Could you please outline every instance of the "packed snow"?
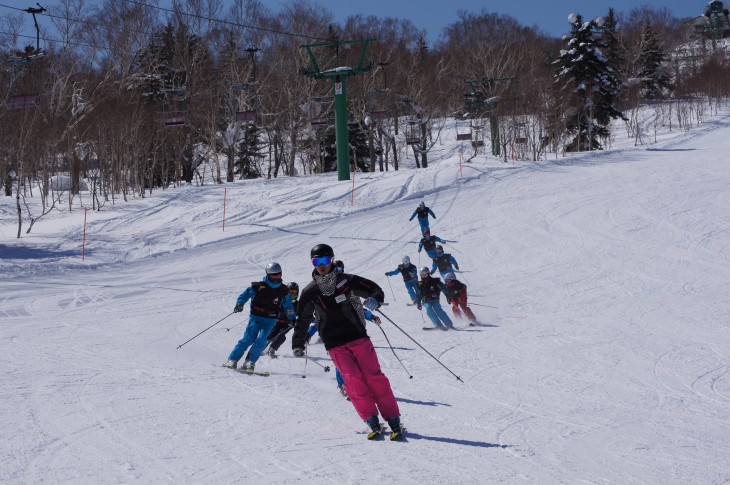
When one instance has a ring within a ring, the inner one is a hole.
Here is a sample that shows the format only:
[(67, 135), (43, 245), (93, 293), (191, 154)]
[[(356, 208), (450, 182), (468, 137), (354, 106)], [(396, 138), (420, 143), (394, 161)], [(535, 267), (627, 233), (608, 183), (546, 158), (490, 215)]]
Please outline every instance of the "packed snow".
[[(91, 212), (88, 193), (44, 217), (18, 240), (15, 197), (0, 198), (0, 270), (3, 274), (0, 313), (0, 483), (222, 483), (240, 481), (277, 484), (338, 483), (727, 483), (730, 479), (730, 296), (726, 286), (730, 280), (730, 111), (725, 110), (689, 132), (663, 131), (653, 145), (633, 147), (633, 138), (616, 138), (611, 149), (536, 162), (503, 163), (481, 155), (460, 169), (458, 144), (444, 131), (426, 169), (414, 169), (410, 160), (398, 171), (357, 174), (354, 183), (337, 181), (334, 174), (173, 188)], [(230, 316), (237, 296), (274, 260), (284, 267), (284, 281), (310, 282), (309, 248), (320, 242), (331, 244), (350, 272), (373, 279), (385, 290), (386, 300), (382, 330), (371, 323), (368, 330), (399, 403), (408, 442), (372, 442), (351, 404), (338, 393), (324, 346), (311, 342), (308, 361), (291, 356), (290, 335), (276, 360), (263, 355), (256, 365), (270, 377), (243, 375), (220, 367), (243, 332), (248, 311)], [(432, 233), (451, 242), (445, 247), (458, 261), (480, 326), (457, 322), (457, 331), (423, 331), (424, 315), (410, 305), (401, 278), (383, 276), (407, 255), (421, 267), (431, 262), (417, 253), (418, 223), (408, 220), (421, 199), (436, 213)], [(82, 254), (85, 215), (87, 220), (84, 260)], [(194, 340), (181, 344), (222, 319)]]

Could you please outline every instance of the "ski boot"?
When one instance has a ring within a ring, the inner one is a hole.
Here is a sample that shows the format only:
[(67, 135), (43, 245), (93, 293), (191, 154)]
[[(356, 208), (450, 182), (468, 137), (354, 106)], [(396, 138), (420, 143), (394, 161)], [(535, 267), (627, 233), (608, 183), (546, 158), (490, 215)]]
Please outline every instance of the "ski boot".
[(377, 416), (372, 416), (374, 417), (369, 418), (366, 422), (371, 429), (367, 436), (368, 440), (377, 440), (383, 438), (383, 433), (384, 429)]
[(243, 365), (240, 370), (241, 372), (246, 373), (254, 373), (255, 369), (255, 364), (249, 361), (245, 361)]
[(400, 418), (396, 416), (388, 420), (388, 424), (392, 431), (390, 436), (390, 440), (393, 441), (401, 439), (403, 437), (404, 429), (400, 422)]
[(232, 369), (236, 369), (237, 367), (237, 362), (233, 360), (228, 360), (221, 366)]

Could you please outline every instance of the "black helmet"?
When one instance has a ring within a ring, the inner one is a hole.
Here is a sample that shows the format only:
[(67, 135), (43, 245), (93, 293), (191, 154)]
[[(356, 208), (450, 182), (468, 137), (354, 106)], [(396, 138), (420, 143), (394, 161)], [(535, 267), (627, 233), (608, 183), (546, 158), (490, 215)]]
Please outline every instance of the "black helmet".
[(344, 271), (345, 267), (344, 262), (340, 260), (335, 260), (334, 263), (335, 271), (339, 273), (345, 272)]
[(324, 244), (318, 244), (311, 249), (310, 254), (310, 258), (314, 258), (326, 256), (334, 257), (334, 252), (331, 246)]
[(290, 296), (292, 302), (296, 302), (298, 299), (299, 289), (299, 285), (295, 282), (290, 282), (287, 286), (289, 290)]
[(443, 252), (443, 250), (444, 250), (442, 245), (437, 245), (435, 249), (436, 249), (437, 252)]
[(290, 282), (287, 286), (289, 290), (294, 290), (299, 291), (299, 285), (295, 282)]

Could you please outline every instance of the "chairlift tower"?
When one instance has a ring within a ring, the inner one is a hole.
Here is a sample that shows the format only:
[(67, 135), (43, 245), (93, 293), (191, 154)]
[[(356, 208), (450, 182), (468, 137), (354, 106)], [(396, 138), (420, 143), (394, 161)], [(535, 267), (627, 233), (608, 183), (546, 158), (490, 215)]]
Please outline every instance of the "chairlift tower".
[[(500, 99), (500, 95), (509, 90), (517, 78), (515, 77), (493, 78), (480, 77), (482, 78), (467, 80), (466, 83), (471, 87), (471, 93), (467, 96), (466, 109), (471, 113), (487, 113), (490, 124), (490, 130), (492, 151), (492, 155), (496, 156), (500, 156), (501, 152), (499, 141), (499, 128), (498, 119), (495, 113)], [(507, 87), (498, 92), (497, 86), (506, 83)]]
[[(347, 103), (346, 96), (346, 81), (350, 77), (359, 75), (372, 69), (372, 62), (366, 61), (366, 55), (369, 44), (375, 39), (358, 40), (338, 41), (303, 45), (299, 46), (306, 50), (309, 58), (309, 65), (299, 71), (303, 74), (314, 79), (331, 79), (334, 84), (334, 102), (336, 147), (338, 174), (338, 181), (350, 180), (350, 172)], [(354, 67), (342, 65), (342, 56), (348, 51), (352, 51), (354, 47), (360, 47), (362, 51)], [(336, 53), (335, 58), (328, 61), (322, 58), (318, 61), (313, 50), (334, 49)], [(332, 66), (330, 67), (325, 66), (325, 62)]]

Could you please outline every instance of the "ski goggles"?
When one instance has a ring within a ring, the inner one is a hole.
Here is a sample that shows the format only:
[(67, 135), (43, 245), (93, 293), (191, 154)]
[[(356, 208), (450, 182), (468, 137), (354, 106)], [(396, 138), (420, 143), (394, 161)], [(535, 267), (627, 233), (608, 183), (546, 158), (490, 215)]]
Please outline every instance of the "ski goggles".
[(325, 256), (321, 257), (316, 257), (311, 259), (313, 266), (327, 266), (331, 264), (333, 259), (333, 257), (329, 256)]
[(274, 274), (269, 274), (267, 275), (270, 282), (271, 281), (273, 283), (280, 283), (282, 280), (282, 273), (276, 273)]
[(445, 278), (444, 280), (445, 284), (449, 285), (450, 284), (455, 280), (449, 278)]

